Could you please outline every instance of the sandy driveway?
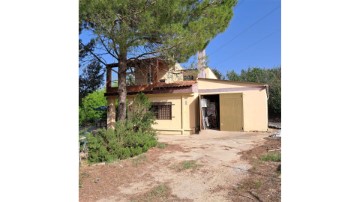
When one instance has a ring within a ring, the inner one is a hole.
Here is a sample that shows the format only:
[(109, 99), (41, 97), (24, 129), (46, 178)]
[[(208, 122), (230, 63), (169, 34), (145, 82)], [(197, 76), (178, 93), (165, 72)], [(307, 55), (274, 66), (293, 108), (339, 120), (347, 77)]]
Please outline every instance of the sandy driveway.
[[(250, 168), (249, 164), (241, 159), (240, 151), (248, 150), (264, 142), (264, 137), (267, 137), (270, 133), (252, 132), (254, 133), (224, 132), (207, 130), (202, 131), (200, 135), (182, 136), (159, 136), (159, 142), (164, 142), (169, 145), (164, 149), (155, 148), (148, 151), (144, 156), (126, 160), (106, 165), (85, 167), (80, 170), (81, 174), (85, 176), (83, 181), (83, 186), (80, 190), (80, 201), (133, 201), (145, 199), (148, 193), (156, 187), (160, 185), (166, 186), (169, 193), (166, 199), (172, 201), (229, 201), (228, 193), (246, 174), (246, 170)], [(183, 168), (185, 162), (192, 162), (188, 169)]]

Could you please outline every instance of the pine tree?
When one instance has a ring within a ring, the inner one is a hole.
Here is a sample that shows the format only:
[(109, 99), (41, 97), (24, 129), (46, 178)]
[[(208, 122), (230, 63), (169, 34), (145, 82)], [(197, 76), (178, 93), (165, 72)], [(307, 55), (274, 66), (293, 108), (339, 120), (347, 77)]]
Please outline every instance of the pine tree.
[[(118, 112), (118, 120), (125, 120), (126, 110), (125, 104), (126, 98), (126, 78), (127, 62), (130, 60), (137, 60), (147, 57), (158, 57), (170, 61), (184, 62), (198, 51), (203, 49), (206, 44), (219, 33), (224, 31), (233, 15), (233, 8), (238, 0), (80, 0), (80, 21), (83, 28), (94, 33), (96, 45), (103, 48), (106, 52), (106, 54), (111, 56), (117, 61), (118, 69), (118, 99), (119, 103)], [(92, 55), (106, 66), (106, 63), (101, 56), (93, 52)]]

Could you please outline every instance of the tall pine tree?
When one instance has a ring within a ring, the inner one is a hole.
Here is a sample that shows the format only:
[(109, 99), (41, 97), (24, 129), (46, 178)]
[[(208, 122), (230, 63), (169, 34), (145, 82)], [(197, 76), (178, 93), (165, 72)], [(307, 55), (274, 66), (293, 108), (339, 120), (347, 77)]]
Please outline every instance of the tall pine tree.
[[(119, 104), (118, 111), (118, 120), (125, 120), (126, 110), (125, 104), (126, 98), (126, 78), (127, 62), (130, 60), (137, 60), (147, 57), (158, 57), (170, 61), (184, 62), (198, 51), (203, 49), (210, 40), (226, 29), (233, 15), (233, 8), (236, 4), (238, 0), (80, 0), (80, 20), (84, 29), (92, 32), (97, 46), (105, 50), (106, 54), (114, 58), (118, 66), (118, 100)], [(92, 55), (106, 66), (105, 60), (98, 54), (92, 51)]]

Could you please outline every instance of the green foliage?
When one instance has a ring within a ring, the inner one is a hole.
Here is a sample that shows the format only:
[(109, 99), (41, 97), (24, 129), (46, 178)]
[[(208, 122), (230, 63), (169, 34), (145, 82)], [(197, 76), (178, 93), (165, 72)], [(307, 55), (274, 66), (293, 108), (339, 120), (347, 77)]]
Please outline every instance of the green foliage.
[(211, 68), (212, 71), (216, 76), (219, 80), (225, 80), (225, 76), (218, 70), (215, 68)]
[[(205, 0), (201, 1), (187, 0), (174, 0), (170, 2), (166, 0), (149, 1), (145, 0), (80, 0), (80, 19), (82, 27), (95, 33), (97, 44), (106, 47), (110, 53), (116, 57), (115, 53), (121, 50), (131, 51), (140, 46), (144, 48), (145, 52), (155, 52), (161, 55), (169, 58), (174, 56), (177, 61), (183, 62), (196, 53), (196, 51), (204, 49), (208, 42), (219, 33), (224, 32), (233, 15), (233, 8), (236, 4), (238, 0)], [(144, 54), (142, 51), (139, 55)]]
[(142, 94), (138, 94), (135, 98), (131, 108), (128, 112), (128, 120), (117, 122), (114, 129), (101, 129), (92, 134), (87, 135), (88, 147), (88, 158), (89, 162), (110, 162), (119, 159), (124, 159), (142, 154), (152, 147), (157, 146), (157, 140), (155, 135), (155, 131), (151, 128), (151, 123), (155, 122), (153, 114), (149, 111), (150, 103), (146, 96)]
[(280, 162), (281, 160), (281, 153), (277, 152), (272, 152), (261, 156), (260, 159), (263, 161), (267, 161)]
[(146, 131), (150, 129), (151, 129), (151, 125), (155, 123), (155, 117), (153, 113), (149, 110), (151, 106), (151, 102), (148, 99), (145, 94), (141, 93), (139, 93), (134, 99), (134, 100), (127, 111), (128, 111), (128, 115), (127, 117), (134, 125), (134, 130), (137, 131)]
[(95, 110), (99, 107), (108, 105), (106, 99), (104, 95), (105, 90), (98, 90), (92, 93), (91, 93), (84, 98), (83, 97), (82, 104), (79, 110), (79, 121), (80, 125), (84, 125), (90, 123), (94, 123), (95, 121), (106, 117), (106, 111), (102, 110)]
[(79, 93), (80, 105), (82, 104), (81, 102), (83, 98), (87, 96), (88, 94), (93, 92), (100, 88), (104, 81), (104, 76), (103, 67), (98, 61), (94, 60), (93, 59), (90, 63), (83, 67), (82, 68), (82, 72), (79, 76)]
[(93, 134), (87, 135), (88, 145), (88, 151), (89, 153), (88, 158), (89, 162), (109, 162), (113, 161), (117, 159), (125, 159), (131, 157), (136, 156), (145, 152), (150, 148), (157, 145), (157, 140), (154, 133), (149, 131), (147, 132), (136, 132), (130, 127), (128, 127), (124, 124), (118, 124), (115, 130), (111, 129), (101, 129), (96, 131), (94, 135)]
[[(204, 0), (200, 1), (190, 0), (155, 0), (80, 0), (79, 5), (79, 12), (80, 30), (85, 29), (89, 32), (95, 45), (88, 48), (94, 58), (104, 63), (106, 57), (111, 57), (117, 61), (119, 69), (118, 74), (119, 86), (117, 88), (125, 90), (127, 77), (126, 78), (127, 62), (130, 59), (135, 60), (147, 57), (157, 57), (165, 60), (170, 63), (179, 62), (184, 62), (198, 51), (204, 49), (212, 38), (226, 29), (233, 15), (233, 8), (236, 4), (238, 0)], [(118, 119), (125, 120), (125, 104), (126, 94), (119, 94), (118, 105), (120, 107)], [(105, 50), (102, 52), (98, 52), (92, 51), (94, 47), (98, 50)], [(132, 79), (128, 77), (128, 84)], [(127, 57), (130, 52), (132, 57)]]
[(240, 74), (237, 74), (234, 70), (227, 72), (227, 78), (230, 80), (235, 81), (252, 82), (268, 84), (269, 86), (269, 95), (268, 106), (269, 115), (272, 116), (281, 117), (281, 67), (277, 68), (268, 69), (254, 68), (250, 68), (247, 70), (242, 70)]

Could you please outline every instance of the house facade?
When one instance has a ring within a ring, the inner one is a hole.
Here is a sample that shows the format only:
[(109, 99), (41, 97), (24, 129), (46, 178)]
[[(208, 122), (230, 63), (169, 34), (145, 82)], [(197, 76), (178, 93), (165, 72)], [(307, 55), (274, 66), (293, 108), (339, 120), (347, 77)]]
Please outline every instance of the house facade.
[[(218, 80), (210, 68), (204, 68), (201, 70), (184, 70), (179, 64), (169, 65), (164, 61), (154, 58), (143, 60), (140, 68), (138, 64), (133, 64), (135, 67), (132, 76), (132, 85), (127, 85), (127, 94), (128, 103), (130, 106), (136, 94), (142, 92), (147, 95), (152, 104), (152, 109), (156, 117), (156, 122), (153, 126), (159, 134), (180, 135), (186, 135), (197, 134), (201, 130), (213, 129), (224, 131), (267, 131), (268, 127), (268, 112), (267, 108), (268, 92), (268, 86), (264, 84), (238, 82), (222, 80)], [(112, 76), (109, 72), (113, 71), (112, 67), (107, 67), (107, 86), (105, 95), (108, 101), (107, 124), (108, 127), (114, 127), (116, 115), (115, 104), (117, 97), (117, 87), (112, 85)]]

